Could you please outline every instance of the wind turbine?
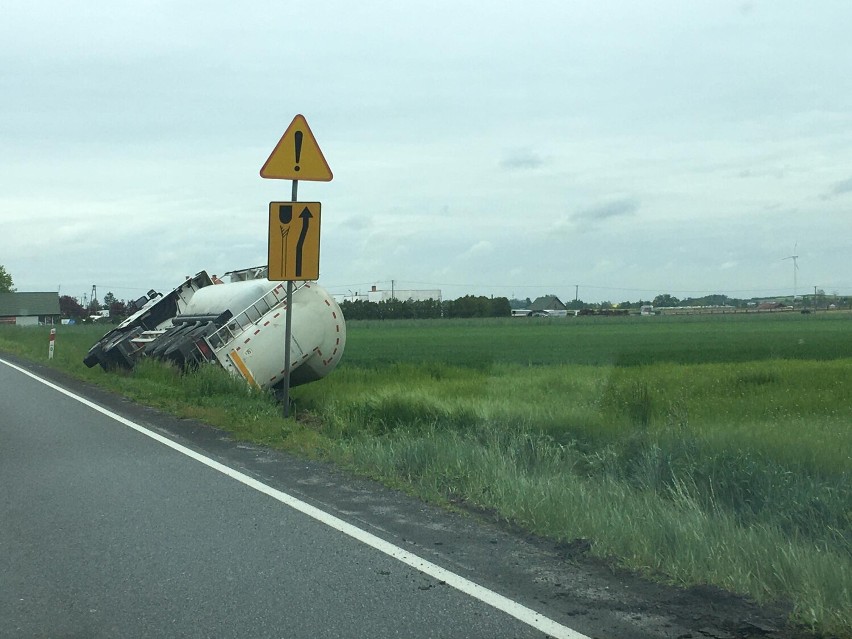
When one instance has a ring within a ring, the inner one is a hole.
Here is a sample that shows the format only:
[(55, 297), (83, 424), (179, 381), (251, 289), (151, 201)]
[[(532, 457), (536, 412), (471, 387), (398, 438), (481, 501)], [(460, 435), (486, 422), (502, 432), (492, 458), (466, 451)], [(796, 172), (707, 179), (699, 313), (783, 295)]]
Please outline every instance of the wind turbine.
[(794, 246), (793, 254), (781, 259), (784, 260), (791, 259), (793, 266), (793, 273), (794, 295), (793, 300), (795, 301), (796, 296), (797, 292), (797, 272), (799, 269), (797, 262), (798, 257), (800, 257), (796, 254), (797, 246), (797, 241)]

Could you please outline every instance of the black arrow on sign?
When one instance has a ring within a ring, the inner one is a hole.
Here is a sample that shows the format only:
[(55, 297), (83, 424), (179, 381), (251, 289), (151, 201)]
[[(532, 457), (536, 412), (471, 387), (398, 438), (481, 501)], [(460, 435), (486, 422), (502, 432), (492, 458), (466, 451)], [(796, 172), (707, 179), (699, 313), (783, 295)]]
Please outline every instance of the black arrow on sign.
[(279, 210), (279, 219), (282, 242), (281, 265), (281, 274), (286, 274), (287, 256), (287, 237), (289, 232), (292, 219), (293, 205), (280, 205)]
[(302, 220), (302, 228), (296, 245), (295, 268), (295, 273), (296, 277), (300, 277), (302, 272), (302, 253), (304, 244), (308, 231), (310, 219), (312, 215), (308, 207), (305, 207), (301, 214), (299, 216)]

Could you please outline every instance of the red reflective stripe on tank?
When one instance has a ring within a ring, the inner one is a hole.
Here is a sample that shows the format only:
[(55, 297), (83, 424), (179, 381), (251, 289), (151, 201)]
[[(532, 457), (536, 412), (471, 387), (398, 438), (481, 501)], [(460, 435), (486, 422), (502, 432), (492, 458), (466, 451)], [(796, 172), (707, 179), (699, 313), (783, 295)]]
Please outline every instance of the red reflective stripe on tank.
[(330, 303), (327, 299), (325, 300), (324, 300), (326, 304), (326, 305), (330, 307)]
[(260, 329), (257, 329), (254, 333), (254, 335), (257, 335), (260, 331)]
[(268, 326), (270, 323), (270, 321), (266, 321), (263, 325), (264, 326)]

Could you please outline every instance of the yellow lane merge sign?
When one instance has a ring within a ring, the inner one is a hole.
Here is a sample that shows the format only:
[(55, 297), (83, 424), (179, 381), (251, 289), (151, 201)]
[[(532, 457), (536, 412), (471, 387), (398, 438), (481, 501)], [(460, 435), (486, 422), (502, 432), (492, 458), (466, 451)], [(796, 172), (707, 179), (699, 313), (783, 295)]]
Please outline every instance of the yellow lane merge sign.
[(314, 181), (331, 181), (333, 177), (332, 173), (303, 115), (296, 115), (260, 171), (261, 177), (265, 178)]
[(268, 260), (269, 281), (317, 280), (319, 276), (320, 217), (321, 204), (317, 202), (270, 202), (269, 209)]

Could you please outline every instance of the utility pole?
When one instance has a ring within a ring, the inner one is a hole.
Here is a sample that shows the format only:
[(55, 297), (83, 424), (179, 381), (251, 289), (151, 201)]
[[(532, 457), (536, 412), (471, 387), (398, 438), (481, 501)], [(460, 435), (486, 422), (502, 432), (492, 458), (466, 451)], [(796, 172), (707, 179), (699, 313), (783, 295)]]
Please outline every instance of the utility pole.
[(577, 284), (575, 284), (575, 300), (573, 301), (577, 302), (578, 300), (578, 295), (579, 285)]

